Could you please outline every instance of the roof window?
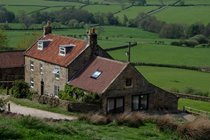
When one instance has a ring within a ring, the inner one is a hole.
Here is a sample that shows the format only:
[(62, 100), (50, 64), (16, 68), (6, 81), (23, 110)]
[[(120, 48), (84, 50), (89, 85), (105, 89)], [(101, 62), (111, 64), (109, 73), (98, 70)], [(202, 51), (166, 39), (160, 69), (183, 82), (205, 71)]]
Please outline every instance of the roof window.
[(97, 70), (95, 71), (94, 72), (91, 76), (91, 78), (97, 79), (102, 73), (103, 72)]
[(49, 40), (38, 40), (37, 44), (37, 48), (38, 50), (42, 50), (49, 45), (49, 43), (53, 40), (47, 39)]
[(64, 56), (74, 48), (72, 47), (76, 47), (75, 46), (74, 44), (68, 44), (66, 45), (60, 45), (59, 48), (59, 54), (60, 56)]

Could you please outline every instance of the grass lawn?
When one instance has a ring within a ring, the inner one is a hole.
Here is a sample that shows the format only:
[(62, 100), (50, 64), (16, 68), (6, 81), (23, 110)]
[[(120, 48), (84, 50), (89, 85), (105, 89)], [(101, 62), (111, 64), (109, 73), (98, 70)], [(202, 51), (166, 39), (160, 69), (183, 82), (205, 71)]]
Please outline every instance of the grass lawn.
[(206, 24), (208, 24), (210, 21), (210, 17), (205, 13), (210, 13), (210, 7), (208, 6), (188, 6), (186, 7), (169, 7), (155, 14), (155, 15), (159, 20), (164, 21), (168, 23), (176, 23), (187, 24), (191, 24), (199, 22)]
[(178, 107), (181, 111), (183, 108), (183, 106), (191, 107), (192, 108), (205, 111), (210, 112), (210, 102), (206, 102), (194, 100), (188, 99), (179, 99), (178, 106)]
[(137, 69), (145, 76), (147, 80), (155, 85), (156, 85), (168, 90), (175, 89), (177, 89), (182, 92), (187, 88), (191, 88), (203, 91), (204, 92), (209, 91), (210, 93), (210, 84), (209, 86), (210, 80), (210, 73), (206, 73), (188, 70), (176, 69), (168, 68), (152, 67), (138, 66)]
[(104, 140), (139, 140), (140, 137), (143, 140), (155, 140), (160, 139), (158, 140), (178, 139), (178, 136), (172, 133), (162, 133), (157, 130), (156, 125), (151, 123), (147, 123), (139, 128), (132, 128), (124, 126), (117, 126), (116, 124), (100, 125), (96, 125), (90, 124), (84, 121), (61, 122), (48, 122), (26, 117), (5, 117), (0, 114), (0, 134), (1, 138), (19, 139), (29, 139), (33, 140), (42, 139), (48, 139), (55, 140), (59, 139), (66, 140)]

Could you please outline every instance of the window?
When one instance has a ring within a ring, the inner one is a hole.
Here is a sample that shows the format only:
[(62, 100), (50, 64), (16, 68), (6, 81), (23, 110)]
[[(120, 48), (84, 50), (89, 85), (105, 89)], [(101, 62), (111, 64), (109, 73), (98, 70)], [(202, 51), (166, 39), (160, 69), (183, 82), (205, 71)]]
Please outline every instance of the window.
[(60, 47), (59, 50), (59, 55), (64, 56), (65, 56), (66, 52), (66, 49), (62, 47)]
[(97, 79), (102, 73), (101, 71), (96, 70), (91, 76), (91, 78)]
[(55, 67), (53, 71), (53, 75), (54, 74), (56, 79), (58, 80), (60, 77), (60, 68), (59, 67)]
[(30, 87), (33, 88), (34, 88), (34, 79), (32, 78), (30, 78)]
[(33, 71), (34, 71), (34, 62), (32, 61), (30, 61), (30, 70)]
[(59, 86), (55, 85), (54, 86), (54, 96), (58, 97), (59, 91)]
[(132, 87), (132, 79), (131, 78), (127, 78), (126, 81), (126, 87)]
[(107, 103), (107, 113), (120, 113), (124, 112), (124, 97), (117, 97), (115, 98), (108, 98)]
[(50, 39), (46, 40), (39, 40), (37, 43), (37, 49), (39, 50), (43, 50), (45, 46), (46, 48), (48, 45), (52, 40)]
[(66, 45), (60, 45), (59, 50), (59, 54), (60, 56), (64, 56), (73, 49), (73, 47), (77, 46), (73, 44), (68, 44)]
[(144, 94), (145, 95), (141, 94), (143, 95), (136, 95), (132, 96), (132, 110), (134, 111), (147, 110), (148, 108), (148, 98), (149, 100), (148, 95)]
[(43, 65), (44, 64), (40, 63), (40, 74), (43, 74)]

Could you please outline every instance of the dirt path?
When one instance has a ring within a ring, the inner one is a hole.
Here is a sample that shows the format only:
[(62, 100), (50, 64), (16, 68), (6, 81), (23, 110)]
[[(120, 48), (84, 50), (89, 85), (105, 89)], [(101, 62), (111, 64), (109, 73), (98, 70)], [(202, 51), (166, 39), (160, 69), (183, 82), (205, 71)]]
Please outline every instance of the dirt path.
[(45, 111), (33, 108), (31, 108), (23, 106), (18, 105), (12, 102), (8, 102), (10, 103), (10, 112), (24, 115), (30, 115), (34, 117), (43, 118), (50, 118), (58, 120), (74, 120), (78, 118), (74, 116), (69, 116), (56, 113), (48, 112), (50, 111)]

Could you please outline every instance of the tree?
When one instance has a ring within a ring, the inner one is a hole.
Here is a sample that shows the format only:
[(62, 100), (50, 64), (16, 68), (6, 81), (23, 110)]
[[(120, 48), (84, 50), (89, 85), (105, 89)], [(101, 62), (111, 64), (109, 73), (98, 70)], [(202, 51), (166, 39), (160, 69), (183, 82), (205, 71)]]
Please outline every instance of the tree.
[(205, 36), (209, 37), (210, 35), (210, 23), (208, 23), (208, 24), (205, 28), (205, 33), (204, 31)]
[(18, 18), (19, 22), (23, 23), (26, 29), (28, 29), (33, 23), (33, 19), (28, 15), (27, 15), (25, 11), (21, 11), (21, 12)]
[(205, 29), (205, 27), (203, 23), (194, 23), (196, 24), (192, 24), (188, 29), (188, 36), (191, 37), (199, 34), (203, 34)]
[(4, 31), (0, 29), (0, 50), (4, 50), (7, 46), (8, 40), (7, 36)]
[(180, 38), (184, 37), (184, 27), (182, 25), (174, 24), (165, 24), (162, 28), (159, 34), (161, 37), (170, 38), (174, 39), (176, 38)]
[(15, 14), (12, 12), (8, 11), (3, 7), (0, 6), (0, 22), (11, 22), (15, 20)]

